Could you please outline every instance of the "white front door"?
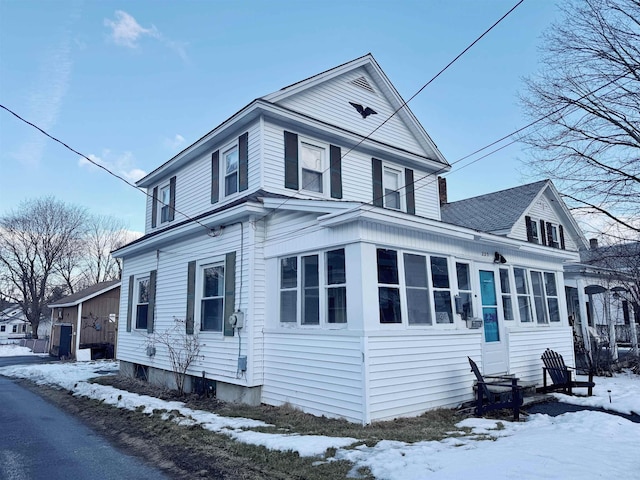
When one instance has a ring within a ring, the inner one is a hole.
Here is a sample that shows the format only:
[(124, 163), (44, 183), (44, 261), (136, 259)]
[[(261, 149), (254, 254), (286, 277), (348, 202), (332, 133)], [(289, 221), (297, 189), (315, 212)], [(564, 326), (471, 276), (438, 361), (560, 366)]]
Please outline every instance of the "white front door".
[(479, 272), (481, 300), (481, 309), (483, 321), (483, 374), (487, 375), (503, 373), (507, 373), (508, 369), (508, 352), (505, 335), (501, 310), (498, 306), (498, 298), (496, 284), (497, 271), (494, 269), (481, 270)]

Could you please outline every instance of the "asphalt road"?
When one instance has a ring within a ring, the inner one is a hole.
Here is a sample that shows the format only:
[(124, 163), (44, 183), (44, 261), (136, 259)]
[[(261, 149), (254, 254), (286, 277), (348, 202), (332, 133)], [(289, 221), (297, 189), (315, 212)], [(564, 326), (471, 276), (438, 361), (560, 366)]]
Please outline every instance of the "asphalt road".
[[(140, 480), (149, 479), (157, 480), (167, 478), (161, 471), (145, 465), (139, 460), (116, 449), (90, 429), (74, 418), (8, 378), (0, 376), (0, 479), (5, 480), (88, 480), (133, 479)], [(18, 363), (16, 359), (25, 357), (2, 357), (0, 362), (0, 366)], [(29, 357), (29, 363), (42, 362), (36, 357)]]

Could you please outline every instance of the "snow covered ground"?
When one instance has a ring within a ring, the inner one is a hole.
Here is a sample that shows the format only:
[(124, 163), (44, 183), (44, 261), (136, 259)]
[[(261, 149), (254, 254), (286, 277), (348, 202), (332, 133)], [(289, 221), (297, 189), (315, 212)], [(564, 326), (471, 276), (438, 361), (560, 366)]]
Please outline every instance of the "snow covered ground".
[[(143, 406), (145, 412), (185, 425), (199, 424), (203, 427), (246, 443), (261, 445), (274, 450), (293, 450), (304, 456), (322, 456), (328, 447), (338, 448), (335, 457), (318, 461), (348, 460), (354, 463), (354, 478), (358, 467), (368, 467), (379, 480), (402, 480), (468, 478), (512, 479), (627, 478), (640, 478), (640, 456), (638, 452), (640, 425), (614, 415), (591, 411), (568, 413), (555, 417), (540, 414), (532, 415), (524, 422), (517, 423), (484, 419), (466, 419), (458, 424), (458, 428), (469, 427), (472, 433), (454, 432), (446, 440), (411, 443), (384, 440), (372, 447), (363, 446), (349, 448), (358, 439), (292, 434), (254, 432), (252, 428), (266, 425), (262, 422), (249, 419), (223, 417), (210, 412), (190, 409), (181, 402), (169, 402), (116, 389), (112, 387), (87, 383), (88, 378), (117, 372), (117, 362), (101, 361), (81, 363), (61, 363), (15, 366), (0, 368), (0, 374), (13, 377), (26, 378), (40, 384), (54, 385), (71, 391), (76, 395), (98, 399), (120, 408), (135, 409)], [(597, 377), (593, 398), (558, 396), (561, 400), (582, 405), (597, 406), (618, 412), (640, 414), (640, 377), (628, 373), (611, 378)]]
[(0, 357), (26, 356), (32, 356), (30, 355), (41, 356), (48, 356), (48, 354), (37, 354), (33, 353), (31, 349), (27, 347), (20, 346), (16, 344), (5, 344), (0, 346)]

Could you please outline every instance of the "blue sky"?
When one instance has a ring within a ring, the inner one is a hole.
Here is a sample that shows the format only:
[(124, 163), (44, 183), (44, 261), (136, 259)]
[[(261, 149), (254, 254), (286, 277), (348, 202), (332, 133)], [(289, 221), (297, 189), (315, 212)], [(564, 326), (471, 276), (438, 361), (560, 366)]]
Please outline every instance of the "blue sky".
[[(133, 180), (160, 165), (255, 98), (370, 52), (406, 100), (471, 42), (513, 6), (517, 0), (309, 1), (67, 1), (0, 0), (0, 103), (119, 174)], [(527, 0), (409, 104), (412, 110), (450, 163), (528, 123), (517, 103), (517, 92), (522, 89), (522, 77), (536, 72), (541, 33), (559, 16), (552, 0)], [(143, 231), (145, 197), (0, 109), (0, 215), (17, 207), (22, 200), (51, 194), (67, 202), (87, 207), (92, 213), (121, 217), (131, 230)], [(447, 177), (450, 201), (482, 194), (534, 180), (523, 176), (525, 152), (516, 144)]]

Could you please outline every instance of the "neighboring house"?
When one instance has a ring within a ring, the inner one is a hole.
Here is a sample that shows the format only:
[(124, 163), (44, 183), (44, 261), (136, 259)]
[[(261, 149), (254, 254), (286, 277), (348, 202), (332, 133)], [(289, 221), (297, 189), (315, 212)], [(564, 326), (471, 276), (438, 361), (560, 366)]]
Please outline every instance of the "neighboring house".
[(288, 404), (311, 413), (363, 423), (419, 414), (431, 408), (454, 406), (472, 399), (473, 377), (466, 356), (476, 359), (485, 374), (508, 372), (528, 381), (541, 382), (541, 355), (547, 347), (560, 352), (568, 364), (574, 365), (573, 342), (563, 290), (563, 263), (576, 260), (585, 242), (565, 206), (549, 180), (505, 191), (485, 204), (484, 197), (446, 204), (446, 185), (437, 178), (451, 167), (370, 54), (257, 99), (137, 183), (148, 192), (145, 235), (114, 253), (124, 261), (117, 358), (124, 373), (145, 375), (152, 381), (171, 385), (169, 354), (153, 338), (178, 326), (184, 336), (198, 335), (202, 351), (187, 373), (215, 382), (218, 399), (277, 405)]
[(120, 280), (99, 283), (47, 305), (52, 309), (52, 328), (50, 354), (62, 358), (92, 359), (99, 358), (114, 358), (117, 336), (117, 319), (120, 297)]
[(3, 343), (7, 341), (21, 339), (27, 337), (31, 332), (31, 326), (24, 314), (19, 306), (14, 304), (7, 307), (4, 310), (0, 311), (0, 343)]
[(612, 361), (618, 359), (618, 344), (631, 344), (634, 354), (638, 356), (638, 326), (640, 322), (640, 306), (638, 300), (640, 296), (640, 242), (635, 242), (599, 247), (596, 239), (591, 239), (589, 249), (581, 252), (580, 261), (565, 266), (568, 311), (574, 321), (574, 328), (582, 344), (589, 354), (594, 347), (604, 344), (608, 347)]

